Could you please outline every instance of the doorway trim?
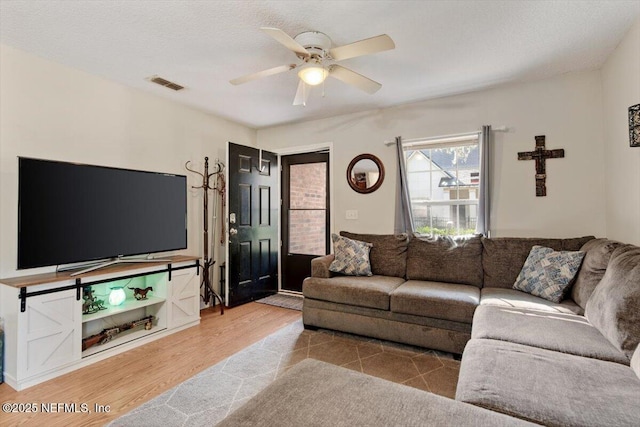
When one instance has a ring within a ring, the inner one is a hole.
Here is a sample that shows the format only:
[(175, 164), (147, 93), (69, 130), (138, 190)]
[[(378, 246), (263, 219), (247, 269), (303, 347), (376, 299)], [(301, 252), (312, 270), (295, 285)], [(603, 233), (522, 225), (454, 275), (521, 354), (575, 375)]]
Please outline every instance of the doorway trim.
[[(282, 167), (281, 157), (287, 155), (312, 153), (319, 151), (328, 150), (329, 160), (329, 233), (334, 233), (334, 190), (333, 169), (334, 165), (333, 158), (333, 142), (322, 143), (277, 149), (270, 149), (268, 150), (278, 155), (278, 164)], [(287, 291), (282, 289), (282, 225), (280, 220), (282, 213), (282, 181), (281, 183), (282, 168), (278, 176), (278, 198), (281, 202), (278, 206), (278, 216), (279, 220), (278, 235), (278, 293), (290, 293), (296, 295), (300, 293)], [(330, 254), (332, 251), (332, 247), (330, 244)]]

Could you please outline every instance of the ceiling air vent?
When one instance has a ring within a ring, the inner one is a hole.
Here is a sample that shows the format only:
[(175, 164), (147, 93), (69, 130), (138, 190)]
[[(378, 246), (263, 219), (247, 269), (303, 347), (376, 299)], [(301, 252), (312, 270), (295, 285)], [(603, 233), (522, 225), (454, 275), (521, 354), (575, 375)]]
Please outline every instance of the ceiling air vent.
[(176, 91), (178, 91), (184, 89), (184, 87), (180, 85), (170, 81), (158, 76), (153, 76), (148, 78), (148, 80), (152, 82)]

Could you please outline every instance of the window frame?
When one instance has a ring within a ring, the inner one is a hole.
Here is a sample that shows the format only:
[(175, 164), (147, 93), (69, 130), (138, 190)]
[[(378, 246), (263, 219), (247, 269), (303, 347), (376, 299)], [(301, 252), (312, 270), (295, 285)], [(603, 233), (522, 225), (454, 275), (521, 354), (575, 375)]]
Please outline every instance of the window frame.
[[(480, 188), (482, 184), (481, 161), (481, 146), (480, 142), (481, 132), (468, 133), (445, 136), (440, 136), (403, 141), (402, 148), (407, 166), (407, 183), (410, 188), (414, 185), (417, 173), (427, 173), (429, 177), (429, 193), (427, 197), (418, 199), (412, 196), (409, 189), (409, 201), (414, 221), (414, 227), (415, 233), (424, 236), (446, 235), (453, 237), (469, 236), (475, 234), (480, 206)], [(432, 157), (422, 153), (429, 162), (429, 170), (419, 171), (410, 171), (410, 156), (407, 152), (420, 152), (424, 150), (462, 147), (463, 146), (476, 146), (478, 150), (478, 163), (476, 168), (459, 168), (459, 162), (455, 162), (455, 176), (451, 177), (450, 170), (445, 167), (441, 167), (434, 162)], [(441, 172), (450, 176), (449, 180), (455, 180), (455, 185), (446, 187), (444, 191), (448, 191), (450, 195), (453, 189), (459, 197), (461, 190), (467, 189), (471, 195), (471, 189), (475, 188), (475, 199), (428, 199), (433, 197), (434, 173)], [(434, 226), (432, 210), (434, 206), (444, 206), (455, 207), (455, 213), (449, 216), (455, 221), (455, 233), (450, 233), (440, 227)], [(461, 228), (460, 213), (460, 206), (476, 206), (475, 218), (476, 222), (473, 233), (462, 233), (465, 228)], [(422, 233), (418, 231), (416, 220), (418, 216), (414, 208), (417, 202), (426, 207), (426, 216), (429, 220), (427, 226), (431, 233)], [(459, 171), (464, 169), (470, 170), (469, 185), (461, 185)], [(433, 166), (438, 166), (441, 170), (434, 170)], [(435, 230), (443, 230), (443, 233), (436, 233)], [(472, 181), (472, 174), (476, 174), (473, 178), (477, 183)]]

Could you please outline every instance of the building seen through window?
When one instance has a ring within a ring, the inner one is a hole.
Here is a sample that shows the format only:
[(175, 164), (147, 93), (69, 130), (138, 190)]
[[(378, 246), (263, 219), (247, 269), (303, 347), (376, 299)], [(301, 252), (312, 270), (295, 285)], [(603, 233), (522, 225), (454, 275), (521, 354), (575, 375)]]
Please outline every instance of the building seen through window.
[(413, 144), (405, 149), (408, 186), (415, 231), (421, 234), (434, 236), (439, 235), (453, 236), (474, 234), (478, 215), (478, 201), (480, 181), (480, 156), (477, 136), (459, 141), (430, 141), (424, 144)]

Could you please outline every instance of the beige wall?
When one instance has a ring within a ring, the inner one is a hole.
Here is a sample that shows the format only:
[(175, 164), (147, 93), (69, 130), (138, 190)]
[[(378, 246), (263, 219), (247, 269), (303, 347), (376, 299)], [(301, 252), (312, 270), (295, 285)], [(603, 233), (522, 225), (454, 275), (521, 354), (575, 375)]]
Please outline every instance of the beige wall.
[[(627, 106), (640, 102), (640, 26), (637, 22), (601, 70), (569, 74), (541, 81), (508, 85), (473, 93), (255, 131), (220, 118), (47, 61), (3, 45), (0, 50), (0, 276), (20, 274), (16, 271), (17, 155), (186, 174), (192, 186), (201, 182), (182, 168), (188, 159), (200, 170), (204, 156), (224, 159), (226, 140), (273, 150), (332, 142), (334, 151), (334, 231), (392, 233), (396, 172), (394, 148), (383, 145), (397, 135), (414, 138), (472, 131), (484, 124), (509, 127), (509, 131), (495, 133), (492, 207), (493, 236), (572, 236), (592, 234), (640, 244), (640, 149), (629, 148), (626, 121)], [(366, 152), (379, 156), (387, 168), (385, 182), (376, 193), (365, 195), (354, 193), (345, 181), (345, 167), (354, 156)], [(517, 152), (533, 150), (535, 135), (546, 134), (548, 148), (565, 148), (566, 158), (547, 161), (548, 197), (535, 198), (534, 163), (517, 161)], [(189, 199), (189, 253), (201, 253), (202, 197), (194, 190)], [(345, 220), (345, 210), (358, 210), (359, 220)]]
[[(258, 145), (267, 150), (329, 142), (334, 142), (334, 204), (335, 231), (346, 230), (358, 232), (389, 233), (393, 231), (393, 224), (396, 177), (395, 148), (385, 146), (384, 141), (392, 141), (397, 134), (407, 139), (476, 131), (484, 124), (509, 127), (509, 132), (494, 132), (494, 146), (492, 210), (492, 231), (494, 236), (542, 236), (565, 237), (593, 234), (597, 236), (605, 236), (604, 179), (601, 81), (599, 70), (569, 74), (541, 81), (503, 86), (484, 91), (409, 104), (402, 106), (258, 130)], [(360, 153), (372, 153), (379, 157), (387, 168), (383, 186), (375, 193), (362, 195), (351, 190), (345, 179), (345, 170), (350, 160)], [(517, 152), (534, 150), (534, 135), (546, 135), (548, 149), (565, 148), (566, 158), (547, 161), (547, 197), (535, 197), (534, 165), (532, 161), (517, 161)], [(358, 209), (358, 220), (345, 220), (345, 210)]]
[[(51, 270), (51, 268), (16, 272), (17, 234), (17, 156), (22, 156), (182, 174), (188, 175), (188, 185), (201, 185), (202, 181), (184, 169), (185, 162), (191, 160), (195, 169), (202, 170), (204, 156), (209, 156), (211, 163), (216, 157), (224, 160), (227, 140), (247, 145), (256, 145), (256, 131), (248, 128), (140, 91), (126, 88), (121, 85), (25, 53), (2, 44), (0, 51), (0, 277)], [(188, 248), (185, 252), (191, 254), (202, 254), (202, 191), (190, 190), (188, 201)], [(216, 257), (222, 253), (216, 245)]]
[(640, 20), (638, 20), (606, 62), (602, 69), (604, 125), (606, 205), (606, 234), (610, 238), (640, 245), (640, 148), (629, 147), (628, 122), (628, 107), (640, 103)]

